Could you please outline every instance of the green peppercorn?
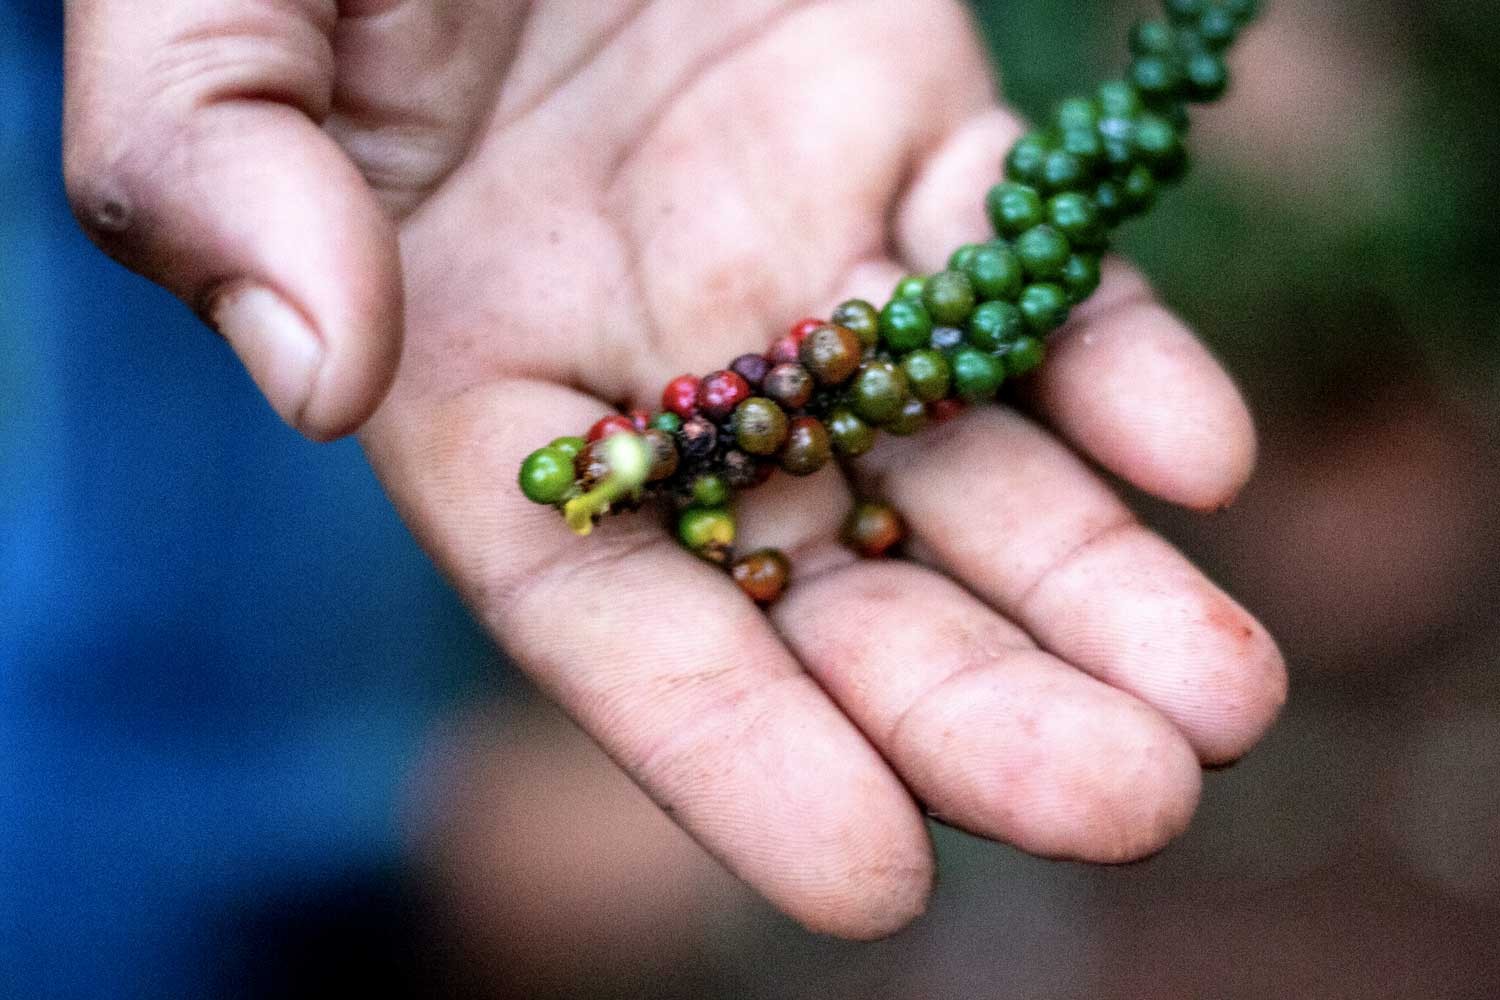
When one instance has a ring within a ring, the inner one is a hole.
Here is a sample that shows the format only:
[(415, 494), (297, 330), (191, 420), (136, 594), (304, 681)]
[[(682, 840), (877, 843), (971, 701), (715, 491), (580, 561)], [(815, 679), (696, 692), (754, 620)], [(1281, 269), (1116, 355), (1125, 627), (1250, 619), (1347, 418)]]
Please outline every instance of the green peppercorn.
[(1048, 206), (1049, 223), (1065, 236), (1072, 246), (1086, 248), (1099, 248), (1105, 243), (1105, 227), (1097, 207), (1090, 196), (1076, 192), (1064, 192), (1049, 199)]
[(1086, 253), (1075, 253), (1070, 257), (1063, 274), (1061, 284), (1067, 294), (1069, 303), (1075, 305), (1081, 303), (1096, 291), (1101, 281), (1100, 261), (1097, 255)]
[(980, 247), (972, 254), (965, 269), (977, 298), (983, 301), (998, 299), (1013, 299), (1018, 295), (1024, 279), (1024, 273), (1020, 260), (1006, 243), (994, 242)]
[(831, 447), (843, 456), (854, 457), (867, 453), (876, 442), (876, 432), (872, 427), (847, 408), (840, 407), (835, 409), (829, 414), (828, 427), (831, 438)]
[(839, 385), (851, 377), (858, 366), (862, 350), (859, 338), (851, 331), (841, 326), (825, 325), (814, 330), (804, 338), (799, 348), (799, 359), (820, 385)]
[(1005, 182), (991, 188), (987, 196), (986, 205), (991, 222), (998, 234), (1012, 238), (1046, 220), (1042, 198), (1035, 187), (1015, 182)]
[(908, 397), (902, 400), (897, 413), (884, 426), (884, 430), (896, 437), (904, 437), (914, 435), (927, 427), (929, 420), (926, 404), (914, 397)]
[(1028, 327), (1018, 306), (1008, 301), (986, 302), (978, 308), (971, 319), (969, 329), (969, 339), (975, 346), (988, 351), (998, 351), (1016, 339), (1026, 334)]
[(871, 360), (863, 363), (854, 377), (848, 396), (850, 405), (856, 414), (869, 423), (880, 425), (893, 418), (898, 412), (907, 392), (907, 380), (902, 370), (889, 361)]
[(901, 359), (901, 368), (912, 396), (923, 402), (932, 402), (945, 397), (949, 389), (951, 378), (951, 367), (940, 351), (929, 348), (912, 351)]
[(729, 486), (722, 476), (710, 473), (704, 473), (694, 478), (691, 489), (691, 497), (694, 504), (701, 507), (721, 507), (729, 501)]
[(955, 351), (952, 360), (953, 384), (959, 398), (971, 402), (993, 398), (1005, 376), (1005, 370), (1001, 361), (992, 354), (973, 346), (964, 346)]
[(1130, 81), (1148, 102), (1169, 99), (1177, 94), (1183, 83), (1182, 71), (1177, 55), (1140, 55), (1132, 60), (1129, 71)]
[(856, 299), (844, 302), (835, 309), (831, 317), (831, 322), (835, 325), (842, 326), (854, 332), (863, 346), (868, 347), (874, 346), (878, 341), (878, 329), (879, 313), (869, 301)]
[(655, 415), (649, 424), (652, 428), (663, 431), (669, 434), (675, 434), (680, 430), (683, 422), (681, 417), (674, 413), (669, 411)]
[(814, 378), (801, 364), (789, 362), (773, 366), (762, 381), (762, 392), (770, 399), (785, 409), (794, 410), (806, 405), (811, 398), (815, 388)]
[(1140, 94), (1126, 81), (1111, 81), (1100, 85), (1097, 91), (1097, 99), (1101, 109), (1101, 121), (1111, 118), (1131, 119), (1145, 109)]
[(520, 470), (519, 483), (523, 493), (532, 502), (540, 504), (555, 504), (561, 502), (574, 487), (574, 458), (558, 447), (549, 446), (534, 451), (524, 460)]
[(1018, 237), (1015, 243), (1015, 251), (1027, 274), (1036, 279), (1046, 279), (1060, 276), (1072, 250), (1069, 240), (1054, 227), (1044, 224), (1032, 228)]
[(575, 458), (586, 447), (587, 441), (582, 437), (570, 436), (556, 438), (547, 446), (556, 449), (565, 454), (570, 460)]
[(1069, 312), (1069, 307), (1066, 292), (1059, 285), (1048, 283), (1039, 283), (1028, 286), (1023, 292), (1018, 305), (1027, 324), (1034, 333), (1041, 336), (1059, 327), (1065, 322)]
[(900, 280), (893, 292), (893, 299), (920, 299), (926, 286), (926, 278), (919, 275), (909, 275)]
[(1127, 213), (1138, 215), (1147, 211), (1154, 205), (1158, 195), (1159, 186), (1150, 169), (1143, 165), (1138, 165), (1130, 170), (1121, 183), (1121, 188)]
[(1042, 133), (1035, 132), (1021, 138), (1012, 147), (1005, 161), (1005, 175), (1008, 180), (1037, 187), (1042, 186), (1046, 161), (1052, 150), (1052, 145), (1047, 136)]
[(1040, 187), (1050, 192), (1078, 189), (1086, 183), (1090, 176), (1090, 169), (1079, 156), (1062, 149), (1057, 149), (1048, 154), (1043, 167)]
[(953, 252), (949, 259), (948, 270), (967, 271), (970, 262), (976, 252), (980, 249), (982, 245), (973, 243), (963, 245)]
[(1131, 29), (1129, 37), (1129, 48), (1132, 55), (1174, 55), (1177, 50), (1177, 35), (1171, 25), (1162, 20), (1146, 20), (1136, 22)]
[(721, 507), (710, 508), (692, 507), (682, 512), (678, 521), (677, 529), (679, 540), (688, 549), (710, 561), (721, 565), (728, 562), (736, 534), (735, 518), (730, 511)]
[(1060, 146), (1062, 152), (1072, 155), (1083, 165), (1085, 173), (1095, 173), (1106, 158), (1102, 139), (1096, 128), (1091, 126), (1087, 128), (1073, 128), (1064, 130), (1061, 135)]
[(1142, 162), (1153, 168), (1153, 172), (1159, 173), (1159, 168), (1180, 159), (1184, 153), (1180, 132), (1170, 121), (1158, 114), (1144, 113), (1137, 118), (1131, 140), (1133, 149)]
[(820, 470), (831, 457), (831, 443), (828, 430), (822, 422), (812, 417), (800, 417), (791, 421), (787, 440), (781, 454), (780, 460), (782, 468), (790, 474), (796, 476), (810, 475)]
[(879, 325), (881, 338), (888, 348), (898, 353), (903, 353), (926, 345), (933, 329), (932, 319), (921, 301), (908, 298), (897, 298), (885, 306), (880, 315)]
[(1104, 180), (1094, 189), (1093, 200), (1102, 222), (1108, 229), (1118, 225), (1125, 216), (1124, 194), (1118, 181), (1112, 180)]
[(923, 294), (923, 303), (933, 322), (940, 325), (961, 325), (966, 322), (975, 305), (975, 290), (968, 276), (963, 271), (942, 271), (929, 279)]
[(1059, 103), (1054, 113), (1054, 122), (1059, 129), (1065, 132), (1071, 129), (1094, 129), (1101, 116), (1101, 110), (1096, 101), (1083, 97), (1068, 98)]
[(1197, 21), (1207, 5), (1206, 0), (1164, 0), (1163, 6), (1168, 16), (1173, 23), (1190, 25)]
[(1237, 19), (1232, 13), (1219, 6), (1213, 6), (1204, 10), (1196, 24), (1196, 32), (1210, 51), (1222, 51), (1231, 45), (1237, 36), (1240, 27)]
[(1040, 365), (1043, 359), (1045, 350), (1043, 342), (1035, 337), (1026, 336), (1018, 339), (1012, 343), (1004, 356), (1005, 367), (1008, 375), (1018, 377), (1026, 375)]
[(1192, 100), (1200, 102), (1212, 102), (1223, 96), (1229, 86), (1229, 76), (1227, 66), (1221, 57), (1211, 52), (1199, 52), (1189, 56), (1186, 65), (1186, 93)]
[(761, 397), (751, 397), (738, 404), (733, 417), (736, 443), (740, 449), (752, 455), (765, 456), (775, 454), (785, 441), (788, 433), (788, 420), (783, 410), (772, 400)]

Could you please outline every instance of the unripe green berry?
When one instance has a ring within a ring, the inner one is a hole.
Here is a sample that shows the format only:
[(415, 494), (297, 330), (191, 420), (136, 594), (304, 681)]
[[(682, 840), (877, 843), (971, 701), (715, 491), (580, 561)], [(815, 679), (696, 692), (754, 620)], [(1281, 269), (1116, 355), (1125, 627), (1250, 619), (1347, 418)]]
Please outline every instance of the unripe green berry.
[(736, 536), (736, 526), (733, 514), (725, 508), (692, 507), (684, 511), (679, 518), (677, 529), (679, 540), (688, 549), (715, 562), (726, 561)]
[(1024, 273), (1020, 260), (1008, 245), (998, 242), (982, 246), (974, 253), (965, 269), (978, 299), (987, 301), (997, 299), (1014, 299), (1019, 293), (1023, 283)]
[(926, 278), (919, 275), (909, 275), (900, 280), (893, 292), (893, 298), (900, 299), (920, 299), (926, 284)]
[(1094, 173), (1105, 160), (1105, 152), (1102, 138), (1094, 125), (1086, 128), (1071, 128), (1062, 131), (1060, 146), (1061, 151), (1075, 157), (1083, 167), (1086, 173)]
[(1147, 112), (1137, 119), (1132, 137), (1132, 146), (1138, 157), (1159, 175), (1161, 169), (1181, 159), (1183, 155), (1182, 139), (1178, 129), (1163, 116)]
[(1126, 81), (1111, 81), (1100, 85), (1097, 91), (1097, 99), (1101, 109), (1101, 120), (1109, 118), (1132, 118), (1144, 109), (1144, 104), (1138, 91)]
[(693, 503), (701, 507), (721, 507), (729, 501), (729, 487), (724, 478), (716, 474), (706, 473), (698, 476), (693, 480), (691, 491)]
[(998, 234), (1007, 237), (1013, 237), (1045, 221), (1045, 213), (1043, 201), (1037, 189), (1033, 186), (1016, 182), (1006, 182), (992, 187), (987, 196), (986, 205), (991, 222)]
[(674, 434), (680, 430), (683, 422), (681, 417), (677, 414), (672, 412), (664, 412), (655, 415), (650, 422), (651, 428), (663, 431), (669, 434)]
[(879, 329), (881, 339), (891, 351), (902, 353), (927, 345), (933, 328), (932, 320), (921, 300), (909, 298), (897, 298), (887, 304), (880, 314)]
[(969, 339), (977, 347), (992, 352), (1004, 349), (1008, 344), (1027, 333), (1028, 328), (1018, 305), (1008, 301), (991, 301), (979, 306), (970, 320)]
[(1228, 70), (1223, 58), (1211, 52), (1198, 52), (1188, 57), (1186, 65), (1186, 80), (1185, 91), (1192, 100), (1203, 102), (1210, 102), (1218, 99), (1226, 92), (1229, 82)]
[(576, 459), (577, 455), (584, 450), (587, 445), (585, 438), (576, 436), (564, 436), (553, 440), (548, 446), (564, 453), (570, 459)]
[(855, 299), (840, 304), (834, 311), (830, 319), (833, 324), (844, 327), (854, 332), (864, 347), (874, 346), (878, 341), (878, 327), (879, 313), (872, 304), (865, 300)]
[(1088, 195), (1075, 192), (1067, 192), (1054, 196), (1048, 203), (1049, 223), (1065, 236), (1073, 246), (1084, 248), (1099, 248), (1104, 244), (1106, 237), (1104, 224), (1097, 206)]
[[(930, 348), (923, 348), (910, 353), (901, 359), (901, 369), (906, 378), (911, 395), (922, 402), (931, 402), (944, 398), (948, 392), (951, 380), (951, 367), (941, 352)], [(978, 308), (982, 309), (993, 303), (987, 303)]]
[(828, 427), (832, 448), (840, 454), (849, 457), (855, 457), (867, 453), (876, 442), (876, 430), (846, 407), (838, 407), (829, 414)]
[(1134, 56), (1154, 55), (1174, 55), (1177, 51), (1177, 34), (1171, 25), (1162, 20), (1145, 20), (1137, 22), (1132, 26), (1129, 37), (1129, 49)]
[(1039, 283), (1028, 286), (1023, 292), (1018, 306), (1029, 328), (1038, 336), (1042, 336), (1061, 326), (1066, 320), (1069, 310), (1066, 292), (1058, 285), (1050, 283)]
[(893, 436), (902, 437), (913, 435), (925, 429), (929, 421), (926, 405), (915, 397), (907, 397), (902, 402), (896, 415), (884, 425), (884, 429)]
[(1052, 145), (1045, 135), (1038, 133), (1031, 133), (1017, 141), (1010, 151), (1005, 162), (1005, 175), (1008, 180), (1041, 188), (1045, 172), (1046, 161), (1052, 150)]
[(1036, 279), (1047, 279), (1060, 276), (1072, 251), (1068, 239), (1054, 227), (1044, 224), (1035, 227), (1018, 237), (1015, 244), (1015, 252), (1027, 274)]
[(991, 353), (972, 346), (964, 346), (955, 351), (952, 360), (953, 383), (956, 394), (963, 400), (972, 402), (993, 398), (1005, 376), (1004, 364)]
[(1169, 99), (1177, 95), (1183, 84), (1183, 77), (1179, 60), (1175, 54), (1165, 56), (1157, 55), (1138, 56), (1132, 61), (1129, 72), (1130, 81), (1145, 99), (1152, 102)]
[(534, 503), (551, 505), (561, 502), (574, 487), (574, 458), (557, 447), (549, 446), (534, 451), (524, 460), (520, 470), (519, 483), (524, 495)]
[(1176, 24), (1193, 24), (1201, 15), (1207, 5), (1206, 0), (1164, 0), (1163, 5), (1166, 12), (1171, 21)]
[(1018, 339), (1003, 356), (1008, 376), (1017, 377), (1024, 376), (1039, 366), (1045, 355), (1045, 346), (1039, 338), (1029, 336)]
[(1040, 187), (1046, 191), (1052, 192), (1077, 189), (1084, 185), (1090, 177), (1090, 170), (1084, 160), (1073, 153), (1063, 149), (1056, 149), (1049, 153), (1043, 165)]
[(867, 422), (878, 425), (883, 424), (896, 416), (907, 393), (907, 378), (899, 367), (888, 361), (871, 360), (863, 363), (854, 378), (848, 396), (850, 405), (856, 414)]
[(1093, 194), (1093, 200), (1104, 225), (1109, 228), (1117, 226), (1124, 218), (1126, 214), (1123, 191), (1119, 182), (1114, 180), (1100, 181)]
[(1159, 185), (1149, 168), (1143, 165), (1138, 165), (1130, 170), (1121, 183), (1121, 188), (1127, 212), (1133, 215), (1139, 215), (1149, 210), (1155, 203), (1159, 190)]
[(1101, 116), (1101, 110), (1097, 103), (1089, 98), (1075, 97), (1060, 102), (1054, 114), (1054, 120), (1058, 128), (1065, 132), (1071, 129), (1094, 129)]
[(776, 453), (786, 440), (788, 432), (788, 419), (784, 411), (772, 400), (761, 397), (752, 397), (743, 401), (736, 407), (733, 418), (733, 430), (738, 447), (749, 454), (759, 456), (768, 456)]
[(1099, 258), (1093, 254), (1075, 253), (1069, 259), (1062, 278), (1062, 285), (1072, 306), (1082, 302), (1096, 291), (1101, 281), (1100, 264)]
[(967, 275), (960, 271), (949, 270), (933, 275), (927, 282), (922, 301), (934, 323), (940, 325), (961, 325), (966, 322), (974, 307), (976, 300), (974, 287)]
[(966, 271), (975, 254), (981, 248), (982, 244), (972, 243), (961, 246), (951, 254), (947, 265), (949, 270)]
[(1230, 46), (1238, 36), (1239, 24), (1233, 14), (1219, 6), (1213, 6), (1204, 10), (1196, 25), (1196, 32), (1209, 50), (1222, 51)]

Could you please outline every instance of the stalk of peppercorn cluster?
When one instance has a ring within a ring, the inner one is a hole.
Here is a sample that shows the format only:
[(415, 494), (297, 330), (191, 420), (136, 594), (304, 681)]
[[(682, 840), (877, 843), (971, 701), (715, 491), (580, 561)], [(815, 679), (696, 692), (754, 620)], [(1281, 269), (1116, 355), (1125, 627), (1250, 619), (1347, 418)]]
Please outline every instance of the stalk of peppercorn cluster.
[[(526, 457), (519, 485), (530, 500), (560, 508), (573, 530), (586, 535), (602, 516), (652, 500), (669, 505), (681, 544), (712, 562), (731, 567), (734, 580), (759, 604), (777, 599), (791, 570), (783, 554), (765, 549), (735, 561), (732, 499), (737, 492), (759, 485), (778, 469), (795, 476), (812, 475), (833, 459), (851, 459), (871, 450), (879, 432), (905, 437), (957, 413), (963, 406), (992, 399), (1006, 379), (1026, 375), (1044, 360), (1045, 340), (1100, 283), (1100, 261), (1115, 227), (1151, 209), (1161, 188), (1179, 180), (1186, 171), (1187, 104), (1218, 100), (1229, 85), (1223, 53), (1258, 12), (1258, 0), (1164, 0), (1166, 19), (1139, 21), (1130, 32), (1131, 63), (1125, 78), (1059, 104), (1050, 124), (1019, 139), (1004, 162), (1004, 180), (988, 192), (986, 207), (998, 238), (957, 249), (943, 272), (903, 279), (882, 309), (860, 299), (843, 303), (826, 319), (804, 319), (760, 354), (746, 354), (703, 378), (683, 374), (665, 386), (659, 411), (606, 416), (581, 437), (562, 437)], [(865, 500), (856, 506), (844, 528), (844, 541), (862, 555), (877, 556), (900, 544), (904, 528), (894, 509)]]

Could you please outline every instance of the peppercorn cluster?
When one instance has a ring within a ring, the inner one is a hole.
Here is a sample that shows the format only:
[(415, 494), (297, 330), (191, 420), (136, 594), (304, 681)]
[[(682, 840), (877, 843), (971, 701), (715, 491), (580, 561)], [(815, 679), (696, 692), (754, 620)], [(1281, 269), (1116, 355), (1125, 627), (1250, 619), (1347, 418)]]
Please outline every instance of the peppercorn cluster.
[[(658, 410), (605, 416), (582, 437), (563, 437), (527, 456), (520, 473), (521, 490), (536, 503), (558, 506), (581, 534), (605, 514), (657, 500), (674, 513), (679, 541), (708, 560), (731, 567), (733, 577), (754, 600), (767, 604), (779, 595), (791, 569), (783, 554), (765, 549), (735, 561), (732, 498), (780, 470), (794, 476), (812, 475), (834, 459), (852, 459), (871, 450), (880, 432), (906, 437), (953, 415), (966, 405), (993, 399), (1006, 379), (1024, 376), (1043, 361), (1046, 339), (1100, 283), (1100, 260), (1116, 227), (1150, 209), (1163, 186), (1178, 181), (1186, 171), (1187, 104), (1217, 100), (1229, 86), (1224, 52), (1258, 12), (1257, 0), (1164, 0), (1165, 18), (1136, 22), (1130, 33), (1131, 62), (1124, 78), (1059, 104), (1049, 124), (1018, 139), (1004, 161), (1003, 180), (988, 192), (985, 204), (997, 238), (957, 249), (941, 273), (904, 278), (881, 309), (864, 300), (845, 301), (826, 319), (803, 319), (761, 353), (744, 354), (720, 372), (674, 378), (664, 389)], [(880, 555), (899, 543), (904, 530), (894, 509), (865, 500), (853, 509), (843, 531), (846, 543), (865, 556)], [(616, 435), (630, 435), (636, 451), (623, 452)]]

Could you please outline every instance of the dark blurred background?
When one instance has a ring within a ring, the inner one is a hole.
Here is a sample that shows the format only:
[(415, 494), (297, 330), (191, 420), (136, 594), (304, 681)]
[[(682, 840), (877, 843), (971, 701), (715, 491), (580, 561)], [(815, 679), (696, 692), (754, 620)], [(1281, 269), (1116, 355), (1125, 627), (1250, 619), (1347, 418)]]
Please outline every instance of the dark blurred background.
[[(59, 171), (60, 5), (0, 5), (0, 791), (0, 997), (304, 996), (352, 988), (373, 996), (973, 998), (1475, 998), (1500, 996), (1500, 342), (1495, 137), (1500, 131), (1500, 5), (1465, 0), (1282, 0), (1236, 52), (1237, 90), (1193, 132), (1199, 170), (1125, 243), (1242, 380), (1265, 435), (1262, 472), (1233, 510), (1202, 520), (1145, 505), (1148, 515), (1267, 621), (1293, 665), (1293, 698), (1282, 721), (1250, 759), (1211, 776), (1192, 832), (1156, 860), (1115, 870), (1051, 864), (938, 829), (942, 881), (928, 917), (888, 943), (849, 946), (803, 934), (720, 872), (585, 741), (515, 679), (403, 531), (354, 444), (308, 446), (276, 421), (227, 351), (166, 295), (107, 262), (76, 231), (62, 197)], [(1118, 66), (1124, 28), (1150, 3), (977, 2), (1012, 99), (1031, 115)]]

